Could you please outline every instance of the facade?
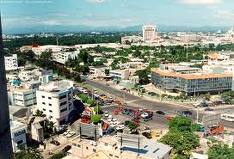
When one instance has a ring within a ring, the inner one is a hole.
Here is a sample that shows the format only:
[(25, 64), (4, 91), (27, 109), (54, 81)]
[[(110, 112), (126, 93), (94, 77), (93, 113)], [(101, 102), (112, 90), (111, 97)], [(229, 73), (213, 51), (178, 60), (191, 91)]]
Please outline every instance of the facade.
[(121, 44), (126, 44), (135, 43), (142, 42), (142, 37), (141, 36), (137, 36), (133, 35), (134, 36), (127, 36), (121, 37)]
[(69, 59), (76, 59), (74, 58), (78, 57), (79, 51), (67, 51), (69, 52), (65, 51), (61, 51), (59, 52), (54, 52), (52, 55), (53, 61), (57, 62), (61, 64), (65, 64)]
[(10, 125), (11, 127), (11, 132), (12, 142), (13, 152), (17, 152), (19, 149), (20, 148), (24, 147), (25, 148), (27, 147), (27, 143), (26, 136), (27, 126), (25, 124), (15, 121), (11, 121)]
[(143, 41), (146, 42), (153, 42), (155, 40), (156, 36), (156, 26), (150, 25), (146, 25), (142, 27), (143, 33)]
[(17, 89), (13, 89), (8, 93), (9, 95), (10, 104), (13, 105), (25, 107), (28, 107), (36, 104), (36, 91), (35, 89), (19, 88), (15, 88)]
[(33, 122), (32, 124), (31, 122), (31, 135), (32, 139), (38, 142), (43, 142), (44, 140), (44, 133), (43, 126), (44, 128), (45, 119), (41, 117), (36, 117)]
[(184, 68), (182, 72), (181, 69), (174, 70), (170, 70), (166, 67), (165, 69), (161, 68), (155, 69), (152, 70), (151, 79), (152, 83), (156, 86), (165, 90), (184, 92), (189, 95), (196, 93), (215, 92), (221, 92), (231, 90), (232, 86), (232, 74), (217, 74), (198, 71), (192, 72), (195, 70), (191, 69), (193, 70), (188, 69), (187, 72)]
[(18, 68), (17, 54), (13, 54), (12, 56), (6, 56), (4, 57), (5, 61), (5, 67), (6, 71), (11, 71), (19, 69)]
[(36, 109), (43, 111), (43, 112), (49, 120), (55, 123), (55, 125), (59, 127), (59, 126), (68, 122), (69, 114), (73, 109), (73, 82), (65, 80), (61, 81), (54, 81), (49, 83), (45, 85), (40, 86), (39, 90), (37, 90), (36, 95), (37, 102)]

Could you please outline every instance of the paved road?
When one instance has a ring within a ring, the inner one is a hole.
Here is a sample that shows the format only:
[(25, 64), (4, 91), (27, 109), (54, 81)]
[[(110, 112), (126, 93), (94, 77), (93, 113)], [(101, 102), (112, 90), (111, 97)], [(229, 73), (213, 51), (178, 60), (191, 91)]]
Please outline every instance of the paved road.
[(169, 112), (174, 112), (178, 111), (187, 110), (188, 108), (184, 106), (174, 104), (170, 104), (161, 102), (147, 100), (142, 98), (116, 89), (108, 86), (104, 84), (89, 80), (86, 80), (86, 83), (94, 87), (102, 90), (119, 98), (125, 99), (126, 103), (128, 103), (128, 105), (137, 107), (142, 108), (142, 107), (151, 110), (161, 110)]
[[(171, 114), (176, 114), (177, 110), (178, 111), (190, 110), (193, 114), (191, 118), (195, 121), (197, 117), (197, 110), (191, 106), (191, 108), (188, 108), (188, 106), (184, 106), (176, 104), (172, 104), (154, 101), (147, 100), (137, 96), (127, 93), (123, 91), (118, 90), (114, 88), (101, 83), (89, 80), (85, 80), (87, 84), (110, 94), (114, 96), (125, 100), (128, 106), (128, 107), (132, 107), (143, 108), (148, 109), (152, 111), (161, 110)], [(230, 128), (234, 128), (234, 122), (230, 123), (231, 122), (222, 121), (226, 127)], [(199, 120), (200, 122), (202, 118), (205, 114), (209, 114), (209, 112), (201, 111), (199, 111)], [(161, 122), (161, 124), (165, 124), (167, 123), (163, 120), (158, 120), (158, 118), (156, 118), (152, 121), (155, 122)], [(231, 108), (227, 108), (228, 111)]]

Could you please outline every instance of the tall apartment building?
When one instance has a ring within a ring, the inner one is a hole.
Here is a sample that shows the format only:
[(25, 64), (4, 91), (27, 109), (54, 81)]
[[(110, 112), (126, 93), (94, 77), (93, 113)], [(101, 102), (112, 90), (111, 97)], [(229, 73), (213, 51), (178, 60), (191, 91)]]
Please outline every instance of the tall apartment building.
[(232, 88), (232, 74), (222, 73), (224, 74), (217, 74), (204, 72), (196, 70), (193, 69), (195, 68), (189, 68), (191, 67), (180, 69), (182, 68), (172, 69), (168, 69), (168, 67), (160, 67), (162, 68), (154, 69), (152, 70), (151, 79), (152, 83), (156, 86), (165, 90), (184, 92), (188, 95), (191, 95), (195, 93), (216, 92), (221, 92), (229, 90), (233, 89)]
[(157, 34), (156, 33), (157, 29), (156, 31), (156, 26), (150, 25), (146, 25), (142, 27), (143, 33), (143, 41), (146, 42), (153, 42), (155, 39)]
[(13, 54), (12, 56), (6, 56), (4, 57), (5, 61), (5, 67), (6, 71), (8, 71), (17, 70), (18, 68), (17, 54)]
[(50, 121), (54, 122), (56, 126), (59, 126), (68, 122), (70, 112), (73, 110), (73, 93), (74, 91), (73, 86), (73, 82), (65, 80), (61, 81), (54, 81), (49, 83), (45, 85), (40, 86), (36, 93), (37, 103), (36, 109), (43, 111), (43, 112)]

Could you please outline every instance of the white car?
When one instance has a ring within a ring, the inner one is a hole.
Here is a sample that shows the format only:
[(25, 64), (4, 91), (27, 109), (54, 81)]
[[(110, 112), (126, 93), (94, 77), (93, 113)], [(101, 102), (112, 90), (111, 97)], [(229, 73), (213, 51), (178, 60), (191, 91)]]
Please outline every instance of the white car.
[(144, 118), (148, 117), (148, 113), (145, 113), (141, 114), (141, 117)]
[(107, 117), (110, 115), (107, 113), (105, 113), (104, 116)]

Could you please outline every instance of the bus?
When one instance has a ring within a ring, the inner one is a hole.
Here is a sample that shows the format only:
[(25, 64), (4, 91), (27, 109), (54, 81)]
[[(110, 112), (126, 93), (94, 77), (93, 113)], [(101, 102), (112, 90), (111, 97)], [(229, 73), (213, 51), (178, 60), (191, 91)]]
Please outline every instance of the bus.
[(221, 119), (227, 121), (234, 122), (234, 114), (221, 114)]

